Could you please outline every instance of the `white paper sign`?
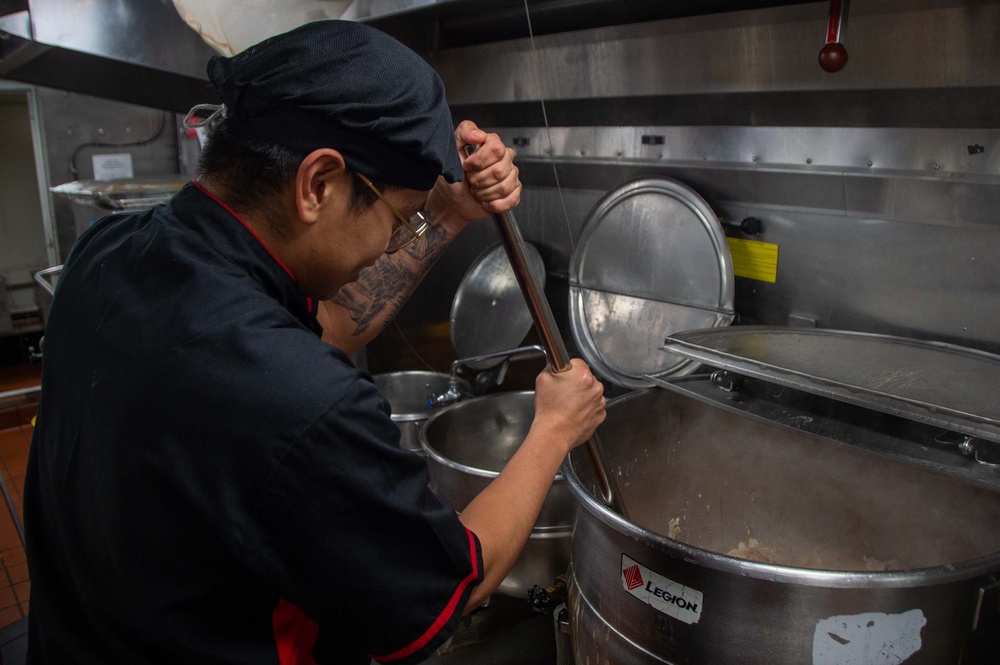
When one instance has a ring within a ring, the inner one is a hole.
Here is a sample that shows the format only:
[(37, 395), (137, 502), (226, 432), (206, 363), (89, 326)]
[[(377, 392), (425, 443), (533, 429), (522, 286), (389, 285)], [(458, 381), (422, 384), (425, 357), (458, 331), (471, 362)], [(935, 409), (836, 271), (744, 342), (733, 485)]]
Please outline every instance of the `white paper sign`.
[(121, 153), (119, 154), (101, 154), (92, 156), (92, 162), (94, 174), (94, 178), (98, 180), (121, 179), (133, 178), (132, 154), (128, 153)]
[(621, 582), (624, 589), (630, 594), (667, 615), (689, 624), (697, 623), (700, 619), (704, 602), (702, 592), (675, 582), (639, 564), (622, 553), (621, 562)]
[(905, 661), (921, 649), (921, 630), (928, 623), (920, 609), (913, 609), (900, 614), (868, 613), (853, 615), (832, 616), (818, 622), (814, 633), (813, 652), (813, 665), (896, 665)]

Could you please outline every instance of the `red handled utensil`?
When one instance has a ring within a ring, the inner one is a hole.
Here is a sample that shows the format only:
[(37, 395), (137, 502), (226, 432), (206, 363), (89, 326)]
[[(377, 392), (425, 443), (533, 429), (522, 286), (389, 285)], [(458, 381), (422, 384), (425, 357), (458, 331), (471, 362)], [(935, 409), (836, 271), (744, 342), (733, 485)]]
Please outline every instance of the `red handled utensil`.
[(818, 59), (820, 67), (826, 71), (832, 73), (838, 72), (844, 68), (848, 61), (848, 52), (841, 42), (842, 33), (846, 23), (849, 0), (831, 0), (829, 14), (829, 20), (826, 43), (819, 53)]

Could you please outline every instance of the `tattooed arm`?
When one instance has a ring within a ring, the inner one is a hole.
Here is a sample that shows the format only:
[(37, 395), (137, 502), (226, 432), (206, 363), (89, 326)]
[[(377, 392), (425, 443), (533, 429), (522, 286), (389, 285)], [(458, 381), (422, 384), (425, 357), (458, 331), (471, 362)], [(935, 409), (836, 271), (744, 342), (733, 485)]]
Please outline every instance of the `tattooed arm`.
[(383, 256), (376, 264), (362, 271), (357, 281), (344, 287), (333, 299), (320, 303), (319, 320), (324, 329), (323, 340), (343, 350), (350, 355), (356, 352), (377, 335), (386, 324), (395, 316), (437, 259), (450, 243), (453, 236), (441, 225), (434, 223), (420, 239), (396, 253)]
[(492, 212), (502, 212), (512, 209), (518, 203), (521, 189), (517, 169), (513, 164), (514, 151), (505, 147), (496, 134), (488, 135), (469, 121), (463, 121), (456, 130), (456, 150), (469, 143), (481, 146), (471, 157), (463, 157), (464, 182), (449, 184), (441, 177), (429, 195), (426, 207), (432, 215), (433, 223), (422, 238), (398, 252), (381, 257), (374, 265), (362, 271), (357, 281), (344, 287), (332, 300), (321, 303), (318, 318), (324, 329), (323, 340), (352, 355), (377, 335), (396, 314), (452, 240), (470, 221), (481, 218)]

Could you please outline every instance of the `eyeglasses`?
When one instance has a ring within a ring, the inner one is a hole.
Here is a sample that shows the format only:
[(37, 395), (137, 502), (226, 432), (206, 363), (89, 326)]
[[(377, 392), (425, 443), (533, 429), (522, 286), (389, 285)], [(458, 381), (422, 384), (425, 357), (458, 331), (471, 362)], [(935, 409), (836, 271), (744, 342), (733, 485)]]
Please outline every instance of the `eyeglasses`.
[(407, 219), (393, 204), (389, 202), (374, 184), (367, 177), (360, 173), (354, 172), (376, 195), (380, 200), (386, 204), (398, 219), (399, 225), (394, 228), (385, 252), (388, 254), (396, 252), (413, 243), (425, 234), (431, 223), (431, 214), (425, 210), (416, 213)]

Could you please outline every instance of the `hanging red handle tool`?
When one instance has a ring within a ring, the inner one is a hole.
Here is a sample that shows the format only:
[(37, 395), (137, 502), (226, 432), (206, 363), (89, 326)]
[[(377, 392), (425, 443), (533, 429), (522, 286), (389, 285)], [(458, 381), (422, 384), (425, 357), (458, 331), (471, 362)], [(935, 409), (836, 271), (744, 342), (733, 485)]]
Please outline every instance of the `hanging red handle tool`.
[(819, 65), (826, 71), (832, 73), (838, 72), (846, 66), (848, 59), (848, 52), (841, 42), (842, 32), (846, 23), (849, 0), (831, 0), (829, 14), (829, 22), (825, 46), (821, 50), (818, 57)]

